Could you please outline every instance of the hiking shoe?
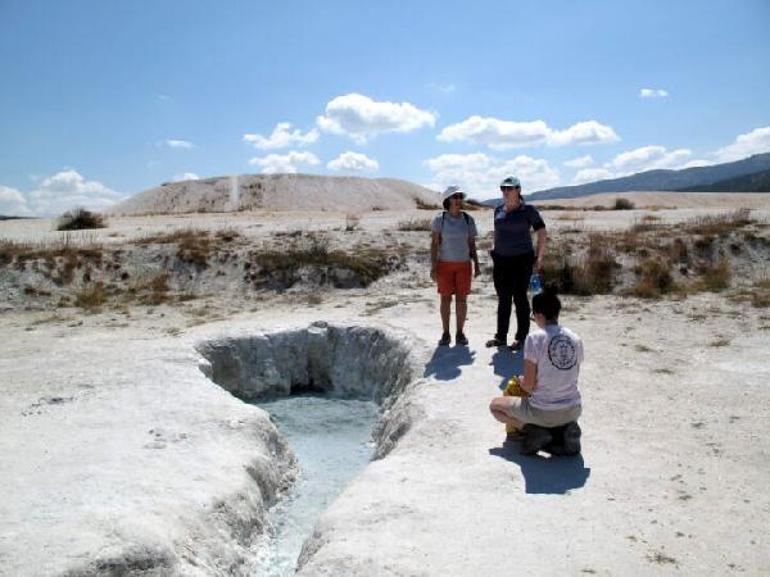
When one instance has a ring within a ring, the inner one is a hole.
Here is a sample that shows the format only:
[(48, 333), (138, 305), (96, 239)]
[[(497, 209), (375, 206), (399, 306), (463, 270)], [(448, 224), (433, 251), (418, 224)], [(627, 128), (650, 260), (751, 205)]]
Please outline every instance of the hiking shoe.
[(444, 333), (443, 333), (441, 338), (438, 342), (439, 347), (440, 346), (446, 346), (450, 344), (451, 342), (451, 338), (450, 334), (448, 332)]
[(466, 336), (462, 332), (458, 332), (456, 335), (456, 344), (462, 346), (467, 346), (469, 342)]
[(516, 351), (522, 349), (523, 345), (523, 343), (524, 342), (516, 340), (518, 341), (513, 341), (513, 343), (508, 348), (512, 351)]
[(525, 455), (534, 455), (540, 450), (547, 446), (553, 439), (551, 432), (547, 429), (536, 425), (528, 424), (522, 430), (526, 436), (522, 444), (521, 453)]
[(506, 343), (505, 339), (501, 339), (497, 336), (496, 336), (491, 339), (487, 341), (485, 346), (488, 348), (495, 347), (501, 347), (506, 345)]
[(563, 449), (565, 455), (578, 455), (581, 451), (581, 443), (580, 439), (582, 433), (578, 423), (573, 421), (567, 424), (564, 429), (563, 436)]

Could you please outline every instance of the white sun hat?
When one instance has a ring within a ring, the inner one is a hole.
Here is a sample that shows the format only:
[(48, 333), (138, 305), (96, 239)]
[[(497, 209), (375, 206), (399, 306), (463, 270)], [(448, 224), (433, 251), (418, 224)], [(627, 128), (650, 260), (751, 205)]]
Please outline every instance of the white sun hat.
[(453, 185), (446, 188), (442, 195), (442, 201), (446, 201), (451, 197), (456, 194), (461, 194), (464, 200), (467, 196), (460, 186)]

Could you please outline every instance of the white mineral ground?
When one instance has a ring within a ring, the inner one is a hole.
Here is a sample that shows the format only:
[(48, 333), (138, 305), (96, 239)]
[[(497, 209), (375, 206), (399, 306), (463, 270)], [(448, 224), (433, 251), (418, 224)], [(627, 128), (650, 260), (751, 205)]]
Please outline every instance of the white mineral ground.
[[(366, 289), (326, 290), (310, 300), (303, 292), (209, 295), (190, 302), (87, 314), (78, 309), (28, 310), (18, 300), (4, 307), (0, 321), (0, 574), (9, 576), (98, 575), (248, 575), (251, 541), (259, 538), (264, 506), (292, 479), (292, 458), (264, 412), (239, 400), (206, 378), (198, 365), (207, 366), (195, 345), (223, 339), (306, 329), (315, 321), (382, 332), (409, 353), (403, 369), (415, 375), (387, 405), (383, 426), (398, 440), (385, 456), (369, 464), (319, 519), (300, 556), (299, 576), (354, 576), (667, 575), (769, 575), (770, 477), (770, 312), (714, 293), (656, 301), (614, 296), (566, 297), (561, 321), (584, 337), (586, 357), (581, 373), (583, 450), (581, 458), (520, 457), (515, 447), (504, 446), (504, 428), (490, 417), (486, 406), (510, 371), (515, 357), (482, 346), (494, 331), (496, 300), (488, 273), (476, 281), (469, 305), (469, 348), (435, 348), (440, 331), (436, 295), (426, 270), (410, 269), (382, 278)], [(110, 218), (110, 227), (83, 238), (116, 243), (179, 227), (235, 228), (256, 242), (275, 231), (308, 228), (331, 231), (335, 243), (346, 244), (344, 212), (203, 214)], [(677, 210), (681, 195), (656, 195), (654, 214), (669, 222), (750, 205), (765, 223), (770, 215), (770, 195), (751, 195), (751, 201), (710, 194)], [(623, 227), (648, 211), (547, 212), (552, 236), (578, 222), (584, 230)], [(427, 218), (429, 211), (361, 211), (359, 229), (378, 236), (410, 218)], [(50, 221), (0, 221), (0, 239), (54, 239)], [(429, 242), (423, 233), (402, 233), (404, 245)], [(476, 212), (482, 235), (490, 231), (489, 213)]]

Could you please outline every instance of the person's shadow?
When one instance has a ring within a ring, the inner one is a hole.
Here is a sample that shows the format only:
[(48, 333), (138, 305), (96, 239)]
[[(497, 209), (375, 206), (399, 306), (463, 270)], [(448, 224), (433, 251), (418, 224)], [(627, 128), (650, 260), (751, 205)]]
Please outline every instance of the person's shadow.
[(509, 380), (513, 375), (518, 375), (523, 374), (523, 353), (521, 350), (512, 352), (506, 347), (498, 349), (493, 355), (491, 364), (493, 365), (494, 374), (502, 377), (499, 386), (500, 391), (505, 389)]
[(426, 364), (423, 377), (434, 377), (438, 380), (451, 380), (458, 377), (461, 373), (460, 367), (464, 365), (470, 365), (474, 362), (475, 352), (470, 351), (467, 346), (456, 346), (452, 347), (444, 346), (438, 346), (435, 350), (430, 361)]
[(489, 449), (490, 455), (500, 457), (519, 465), (525, 481), (525, 493), (530, 494), (565, 494), (572, 490), (584, 487), (592, 470), (585, 467), (582, 455), (553, 457), (547, 458), (539, 455), (529, 456), (522, 455), (519, 451), (520, 442), (507, 439), (502, 446)]

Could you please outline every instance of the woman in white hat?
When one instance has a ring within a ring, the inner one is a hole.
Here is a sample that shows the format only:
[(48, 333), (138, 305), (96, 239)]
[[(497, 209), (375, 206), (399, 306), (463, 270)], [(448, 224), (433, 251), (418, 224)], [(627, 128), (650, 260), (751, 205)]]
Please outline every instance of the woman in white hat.
[(456, 305), (456, 344), (463, 346), (468, 344), (468, 340), (464, 333), (464, 327), (467, 311), (467, 296), (470, 292), (473, 262), (475, 276), (479, 275), (480, 271), (475, 242), (478, 232), (473, 218), (461, 209), (465, 194), (458, 186), (450, 186), (444, 192), (442, 197), (445, 210), (434, 218), (432, 225), (431, 260), (431, 278), (436, 282), (440, 299), (440, 313), (443, 330), (439, 345), (449, 345), (451, 341), (449, 329), (451, 302), (454, 294)]

